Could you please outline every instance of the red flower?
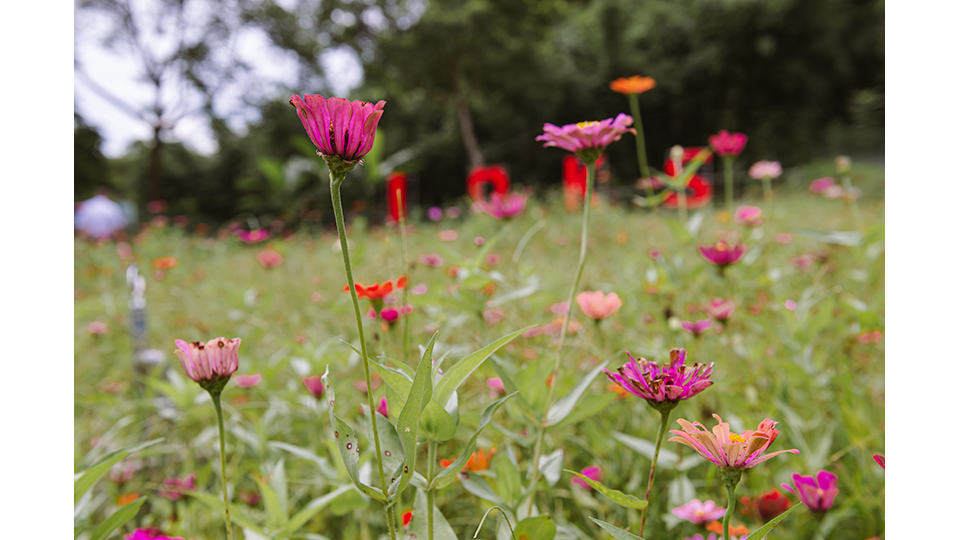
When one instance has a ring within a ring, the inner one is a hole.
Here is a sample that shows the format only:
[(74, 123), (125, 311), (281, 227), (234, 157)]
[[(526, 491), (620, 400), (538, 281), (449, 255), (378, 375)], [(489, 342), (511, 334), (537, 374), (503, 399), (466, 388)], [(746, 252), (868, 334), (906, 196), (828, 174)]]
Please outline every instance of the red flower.
[[(380, 301), (394, 290), (394, 288), (401, 289), (405, 288), (409, 279), (405, 275), (399, 277), (396, 281), (396, 285), (391, 279), (382, 283), (376, 282), (373, 285), (367, 286), (355, 281), (355, 287), (359, 299), (368, 299), (375, 302)], [(349, 285), (343, 286), (343, 292), (349, 292)]]

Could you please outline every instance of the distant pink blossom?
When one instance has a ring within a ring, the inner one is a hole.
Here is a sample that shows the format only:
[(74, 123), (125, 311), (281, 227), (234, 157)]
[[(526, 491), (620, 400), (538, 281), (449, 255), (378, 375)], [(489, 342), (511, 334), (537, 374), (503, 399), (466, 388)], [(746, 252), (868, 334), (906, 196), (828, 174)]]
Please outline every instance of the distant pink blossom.
[(613, 292), (606, 294), (599, 290), (597, 291), (587, 291), (580, 293), (576, 296), (577, 303), (581, 310), (589, 317), (598, 321), (609, 317), (615, 314), (622, 307), (623, 303), (617, 294)]
[(383, 308), (380, 312), (380, 317), (385, 321), (389, 323), (393, 323), (401, 316), (406, 316), (413, 312), (413, 306), (409, 304), (402, 306), (388, 306)]
[(458, 239), (459, 235), (457, 231), (452, 229), (447, 230), (443, 230), (438, 232), (438, 238), (442, 241), (449, 242), (454, 241)]
[(774, 239), (778, 244), (786, 245), (792, 243), (793, 239), (793, 235), (789, 233), (783, 232), (775, 234)]
[(263, 378), (261, 374), (256, 373), (254, 374), (249, 374), (235, 375), (233, 378), (234, 383), (239, 387), (243, 389), (253, 388), (261, 382)]
[(410, 291), (412, 295), (421, 295), (425, 294), (428, 290), (428, 286), (424, 283), (420, 283), (412, 288)]
[(565, 315), (569, 309), (569, 305), (567, 301), (561, 301), (549, 305), (546, 309), (547, 312), (557, 315)]
[(758, 161), (751, 166), (748, 172), (751, 178), (756, 179), (768, 178), (775, 179), (782, 175), (782, 168), (780, 163), (776, 161)]
[(430, 220), (435, 221), (439, 221), (443, 219), (443, 210), (440, 208), (435, 206), (431, 207), (427, 211), (427, 216)]
[(485, 260), (486, 264), (492, 266), (496, 266), (500, 264), (502, 260), (500, 255), (496, 253), (488, 254)]
[(702, 319), (704, 320), (692, 321), (681, 321), (680, 324), (681, 328), (697, 337), (701, 336), (704, 332), (713, 326), (713, 321), (709, 319)]
[(258, 243), (267, 239), (270, 235), (270, 231), (266, 229), (258, 229), (251, 231), (239, 230), (235, 232), (236, 236), (244, 243)]
[(436, 253), (424, 253), (419, 256), (419, 261), (424, 265), (429, 267), (438, 268), (442, 267), (444, 262), (442, 256)]
[(485, 200), (479, 200), (474, 202), (472, 207), (475, 212), (479, 213), (483, 213), (497, 220), (514, 217), (522, 213), (526, 206), (530, 194), (513, 192), (504, 195), (494, 192), (490, 197), (489, 201)]
[(742, 133), (730, 133), (726, 130), (721, 130), (718, 134), (709, 137), (710, 144), (719, 156), (724, 157), (733, 157), (739, 155), (743, 150), (747, 142), (747, 136)]
[(796, 473), (792, 475), (793, 486), (783, 482), (782, 487), (800, 499), (802, 503), (814, 512), (825, 512), (833, 506), (835, 499), (839, 492), (837, 475), (828, 471), (821, 470), (814, 476), (804, 476)]
[(721, 321), (725, 321), (731, 317), (734, 312), (737, 304), (733, 298), (726, 299), (720, 298), (713, 298), (704, 308), (705, 312), (711, 317)]
[(485, 323), (489, 326), (495, 325), (504, 320), (506, 316), (506, 312), (501, 308), (491, 308), (483, 311), (482, 314)]
[(705, 260), (712, 265), (716, 266), (722, 270), (728, 266), (738, 263), (744, 256), (748, 247), (744, 244), (736, 244), (730, 245), (725, 240), (720, 240), (713, 245), (705, 244), (698, 245), (698, 251)]
[(628, 126), (633, 125), (633, 118), (628, 115), (621, 113), (615, 118), (610, 118), (600, 121), (583, 122), (576, 124), (570, 124), (559, 127), (546, 122), (543, 127), (544, 133), (535, 139), (544, 143), (544, 147), (554, 146), (576, 154), (585, 154), (580, 158), (585, 162), (591, 162), (610, 144), (618, 140), (627, 132), (636, 134), (636, 130)]
[(490, 397), (495, 398), (506, 393), (504, 385), (501, 378), (497, 377), (493, 378), (488, 378), (485, 383), (490, 391)]
[(880, 343), (883, 337), (883, 332), (879, 330), (872, 330), (874, 331), (864, 332), (857, 336), (858, 341), (863, 344), (875, 344)]
[(96, 335), (101, 335), (106, 334), (109, 330), (109, 325), (101, 321), (94, 320), (89, 323), (86, 327), (86, 331), (91, 334)]
[(267, 269), (276, 267), (280, 265), (284, 262), (284, 257), (277, 251), (268, 248), (261, 251), (256, 255), (256, 260), (263, 268)]
[(755, 206), (740, 206), (735, 210), (734, 217), (735, 221), (746, 226), (753, 227), (760, 226), (763, 222), (762, 217), (762, 209)]
[(784, 307), (788, 310), (792, 311), (796, 310), (797, 306), (796, 302), (788, 299), (784, 303)]
[(320, 376), (318, 375), (311, 375), (301, 379), (305, 387), (315, 398), (319, 399), (323, 396), (325, 389)]
[(835, 185), (835, 180), (831, 177), (824, 177), (812, 181), (809, 186), (809, 191), (816, 193), (821, 193), (830, 187)]
[(481, 246), (485, 243), (485, 239), (481, 236), (478, 236), (474, 238), (474, 244), (477, 246)]
[(445, 212), (446, 217), (450, 219), (455, 219), (461, 216), (461, 209), (456, 206), (452, 206), (447, 208)]
[(387, 418), (389, 418), (389, 406), (386, 397), (382, 397), (376, 409), (378, 413)]
[[(581, 470), (580, 473), (594, 481), (598, 482), (602, 481), (603, 475), (602, 469), (598, 466), (595, 465), (589, 466)], [(573, 477), (571, 480), (571, 484), (587, 490), (593, 490), (593, 488), (586, 482), (578, 477)]]
[(702, 502), (698, 499), (692, 499), (683, 505), (672, 509), (673, 514), (694, 524), (701, 524), (721, 519), (725, 514), (726, 509), (717, 505), (714, 501), (710, 500)]
[(647, 251), (647, 255), (653, 260), (655, 261), (660, 260), (663, 256), (663, 254), (661, 250), (654, 248)]
[(195, 480), (196, 474), (192, 473), (184, 477), (172, 477), (166, 478), (163, 482), (163, 486), (168, 489), (158, 491), (158, 495), (164, 498), (174, 501), (184, 498), (183, 491), (196, 491), (197, 487)]

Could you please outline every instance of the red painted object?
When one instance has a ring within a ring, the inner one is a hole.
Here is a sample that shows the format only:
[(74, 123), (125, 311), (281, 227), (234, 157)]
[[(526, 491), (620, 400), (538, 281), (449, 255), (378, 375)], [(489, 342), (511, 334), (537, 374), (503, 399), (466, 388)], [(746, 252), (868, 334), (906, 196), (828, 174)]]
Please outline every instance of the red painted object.
[[(585, 195), (586, 189), (587, 172), (586, 167), (574, 154), (569, 154), (564, 157), (562, 164), (563, 174), (563, 182), (564, 190), (570, 190), (579, 194), (581, 198)], [(605, 157), (602, 153), (595, 163), (596, 170), (599, 171), (605, 165), (606, 161)]]
[(510, 180), (505, 168), (498, 165), (474, 168), (470, 173), (467, 180), (467, 193), (474, 201), (486, 199), (484, 191), (484, 184), (491, 184), (493, 192), (505, 195), (509, 192), (510, 186)]
[[(699, 208), (705, 206), (711, 202), (714, 190), (707, 178), (696, 173), (687, 185), (687, 194), (686, 205), (688, 209)], [(692, 147), (684, 149), (682, 160), (684, 166), (693, 159), (702, 151), (704, 147)], [(663, 206), (670, 208), (679, 208), (679, 198), (676, 192), (672, 192), (663, 200)], [(669, 176), (679, 174), (672, 160), (668, 158), (664, 164), (664, 173)], [(703, 165), (713, 162), (713, 154), (709, 154)]]
[[(388, 210), (390, 218), (395, 221), (399, 221), (401, 213), (405, 219), (407, 215), (407, 177), (406, 173), (400, 172), (392, 172), (387, 177), (387, 194)], [(400, 202), (398, 205), (397, 194), (398, 190), (400, 194)]]

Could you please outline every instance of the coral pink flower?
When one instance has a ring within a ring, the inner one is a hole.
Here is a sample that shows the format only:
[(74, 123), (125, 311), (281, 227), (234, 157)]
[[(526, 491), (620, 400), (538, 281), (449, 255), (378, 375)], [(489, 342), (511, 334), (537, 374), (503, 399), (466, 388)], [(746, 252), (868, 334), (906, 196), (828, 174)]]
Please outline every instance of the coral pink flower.
[(723, 469), (735, 469), (739, 470), (751, 468), (777, 455), (788, 452), (795, 454), (800, 454), (796, 449), (783, 450), (767, 454), (763, 453), (773, 444), (780, 432), (775, 427), (778, 423), (770, 419), (763, 420), (755, 431), (748, 430), (740, 434), (730, 431), (729, 424), (723, 421), (719, 415), (713, 414), (719, 423), (711, 432), (698, 422), (691, 423), (683, 418), (677, 420), (683, 431), (671, 430), (670, 433), (677, 435), (668, 440), (685, 445), (693, 449), (705, 459)]
[(754, 179), (770, 178), (775, 179), (782, 175), (782, 168), (780, 163), (776, 161), (772, 162), (768, 161), (760, 161), (753, 164), (747, 173)]
[(459, 235), (457, 231), (453, 229), (443, 230), (438, 232), (438, 238), (442, 241), (449, 242), (454, 241), (458, 239)]
[(284, 257), (278, 252), (272, 249), (264, 249), (257, 254), (256, 257), (257, 262), (265, 269), (273, 268), (278, 266), (284, 262)]
[(710, 500), (702, 502), (698, 499), (692, 499), (683, 505), (672, 509), (673, 514), (694, 524), (700, 524), (720, 519), (725, 514), (726, 509), (717, 505), (714, 501)]
[(512, 192), (505, 195), (496, 193), (491, 194), (489, 201), (481, 199), (474, 202), (472, 206), (473, 210), (478, 213), (483, 213), (497, 220), (513, 217), (523, 212), (526, 206), (526, 202), (530, 195), (529, 193), (520, 193)]
[(809, 186), (809, 191), (816, 193), (821, 193), (827, 189), (835, 185), (835, 180), (831, 177), (824, 177), (812, 181)]
[(101, 335), (106, 334), (109, 330), (109, 325), (101, 321), (94, 320), (89, 323), (86, 327), (86, 331), (91, 334), (97, 335)]
[(158, 491), (158, 495), (173, 501), (179, 500), (184, 496), (182, 491), (195, 491), (197, 488), (195, 481), (196, 474), (192, 473), (183, 478), (175, 477), (171, 477), (164, 480), (163, 484), (165, 488), (169, 488), (169, 490), (162, 490)]
[(377, 407), (376, 406), (376, 411), (383, 416), (389, 418), (389, 407), (388, 402), (386, 397), (382, 397)]
[(680, 401), (694, 397), (713, 384), (710, 380), (713, 364), (696, 363), (691, 366), (685, 365), (686, 353), (685, 349), (671, 349), (670, 354), (670, 361), (661, 365), (642, 358), (638, 361), (628, 352), (629, 361), (614, 372), (604, 370), (610, 380), (616, 383), (629, 392), (644, 399), (653, 407), (659, 409), (663, 408), (672, 409)]
[(483, 311), (482, 315), (485, 323), (489, 326), (495, 325), (504, 320), (506, 316), (506, 312), (501, 308), (491, 308)]
[(740, 154), (743, 150), (747, 142), (747, 135), (740, 133), (730, 133), (725, 130), (721, 130), (718, 134), (709, 137), (710, 144), (718, 155), (722, 157), (734, 157)]
[(835, 498), (839, 492), (837, 475), (821, 469), (815, 476), (804, 476), (796, 473), (792, 475), (794, 486), (784, 483), (782, 487), (800, 499), (802, 503), (815, 512), (823, 512), (828, 510), (833, 506)]
[(507, 393), (501, 378), (497, 377), (495, 378), (488, 378), (486, 381), (487, 386), (490, 391), (490, 397), (495, 398), (500, 395)]
[(262, 375), (258, 373), (254, 374), (250, 374), (236, 375), (233, 379), (235, 384), (242, 389), (252, 388), (258, 385), (262, 380)]
[(748, 247), (744, 244), (736, 244), (730, 245), (725, 240), (720, 240), (714, 245), (704, 244), (698, 245), (698, 250), (702, 257), (710, 264), (718, 267), (721, 272), (728, 266), (738, 263), (744, 257)]
[(474, 244), (477, 246), (481, 246), (485, 243), (485, 239), (481, 236), (477, 236), (474, 240)]
[(858, 341), (863, 344), (875, 344), (880, 343), (883, 337), (883, 332), (879, 330), (872, 330), (874, 331), (864, 332), (857, 336)]
[(728, 299), (716, 298), (708, 303), (704, 308), (704, 311), (711, 317), (721, 321), (725, 321), (731, 317), (734, 312), (737, 304), (733, 298)]
[(189, 343), (178, 339), (174, 341), (178, 348), (174, 351), (188, 377), (201, 384), (228, 379), (238, 369), (238, 350), (241, 343), (241, 338), (227, 339), (219, 337), (205, 343), (200, 341)]
[(565, 315), (569, 309), (569, 305), (567, 301), (560, 301), (562, 302), (557, 302), (550, 305), (546, 308), (546, 311), (555, 315)]
[(444, 262), (442, 257), (438, 254), (434, 253), (424, 253), (419, 256), (419, 261), (424, 265), (429, 267), (438, 268), (442, 267)]
[(683, 330), (691, 333), (697, 337), (701, 336), (704, 332), (713, 326), (713, 322), (709, 319), (702, 319), (704, 320), (692, 321), (680, 321), (680, 326)]
[(762, 217), (762, 209), (755, 206), (740, 206), (735, 210), (734, 217), (735, 221), (746, 226), (753, 227), (760, 226), (763, 222)]
[(428, 290), (428, 286), (424, 283), (420, 283), (411, 289), (411, 294), (416, 295), (421, 295), (425, 294)]
[(498, 265), (503, 261), (500, 255), (496, 253), (492, 253), (487, 256), (485, 260), (486, 264), (492, 266), (496, 266)]
[(586, 163), (594, 163), (601, 152), (610, 144), (618, 140), (628, 132), (636, 134), (636, 129), (628, 127), (633, 123), (633, 117), (621, 113), (615, 118), (609, 118), (601, 121), (583, 122), (576, 124), (570, 124), (559, 127), (549, 123), (544, 124), (543, 129), (545, 133), (535, 139), (544, 142), (544, 147), (554, 146), (576, 154)]
[(320, 399), (323, 395), (325, 390), (320, 375), (311, 375), (301, 379), (305, 387), (315, 398)]
[(783, 232), (775, 234), (774, 239), (778, 244), (786, 245), (792, 243), (793, 239), (793, 235), (789, 233)]
[(586, 291), (577, 295), (576, 299), (577, 303), (583, 312), (589, 317), (597, 321), (607, 318), (613, 315), (622, 307), (623, 303), (619, 297), (614, 291), (606, 295), (600, 290), (591, 292)]
[(270, 235), (270, 231), (266, 229), (256, 229), (258, 230), (250, 231), (238, 230), (235, 234), (243, 243), (257, 243), (266, 240)]
[[(603, 475), (602, 469), (598, 466), (589, 466), (581, 470), (580, 474), (581, 474), (597, 482), (602, 481)], [(593, 490), (593, 488), (586, 482), (578, 477), (573, 477), (571, 480), (571, 484), (587, 490)]]
[(381, 100), (375, 104), (359, 101), (352, 101), (337, 97), (325, 98), (320, 95), (293, 95), (288, 102), (295, 107), (308, 135), (322, 157), (336, 157), (346, 162), (357, 162), (372, 149), (379, 120), (382, 116), (385, 102)]

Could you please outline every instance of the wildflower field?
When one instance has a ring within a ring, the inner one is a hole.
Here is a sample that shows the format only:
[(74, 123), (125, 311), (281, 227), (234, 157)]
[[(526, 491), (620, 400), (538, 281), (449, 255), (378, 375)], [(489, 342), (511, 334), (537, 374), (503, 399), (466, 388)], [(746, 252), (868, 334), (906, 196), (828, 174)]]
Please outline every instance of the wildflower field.
[[(75, 240), (75, 472), (87, 471), (75, 488), (77, 531), (92, 531), (114, 518), (112, 537), (247, 538), (301, 539), (632, 538), (758, 538), (863, 540), (884, 536), (884, 167), (856, 161), (839, 176), (832, 159), (788, 170), (772, 186), (753, 182), (728, 212), (722, 200), (697, 210), (644, 209), (599, 189), (587, 222), (566, 208), (558, 192), (533, 195), (511, 217), (461, 205), (427, 217), (425, 209), (412, 209), (405, 231), (346, 213), (344, 224), (357, 297), (351, 296), (337, 229), (300, 228), (256, 236), (225, 228), (196, 235), (193, 225), (154, 220), (125, 242)], [(146, 316), (145, 346), (163, 353), (135, 369), (128, 267), (138, 264)], [(860, 192), (859, 199), (823, 196), (843, 174)], [(588, 234), (581, 277), (576, 277), (583, 230)], [(738, 249), (744, 252), (724, 266), (710, 264)], [(224, 488), (232, 526), (225, 531)], [(574, 282), (575, 301), (566, 306)]]

